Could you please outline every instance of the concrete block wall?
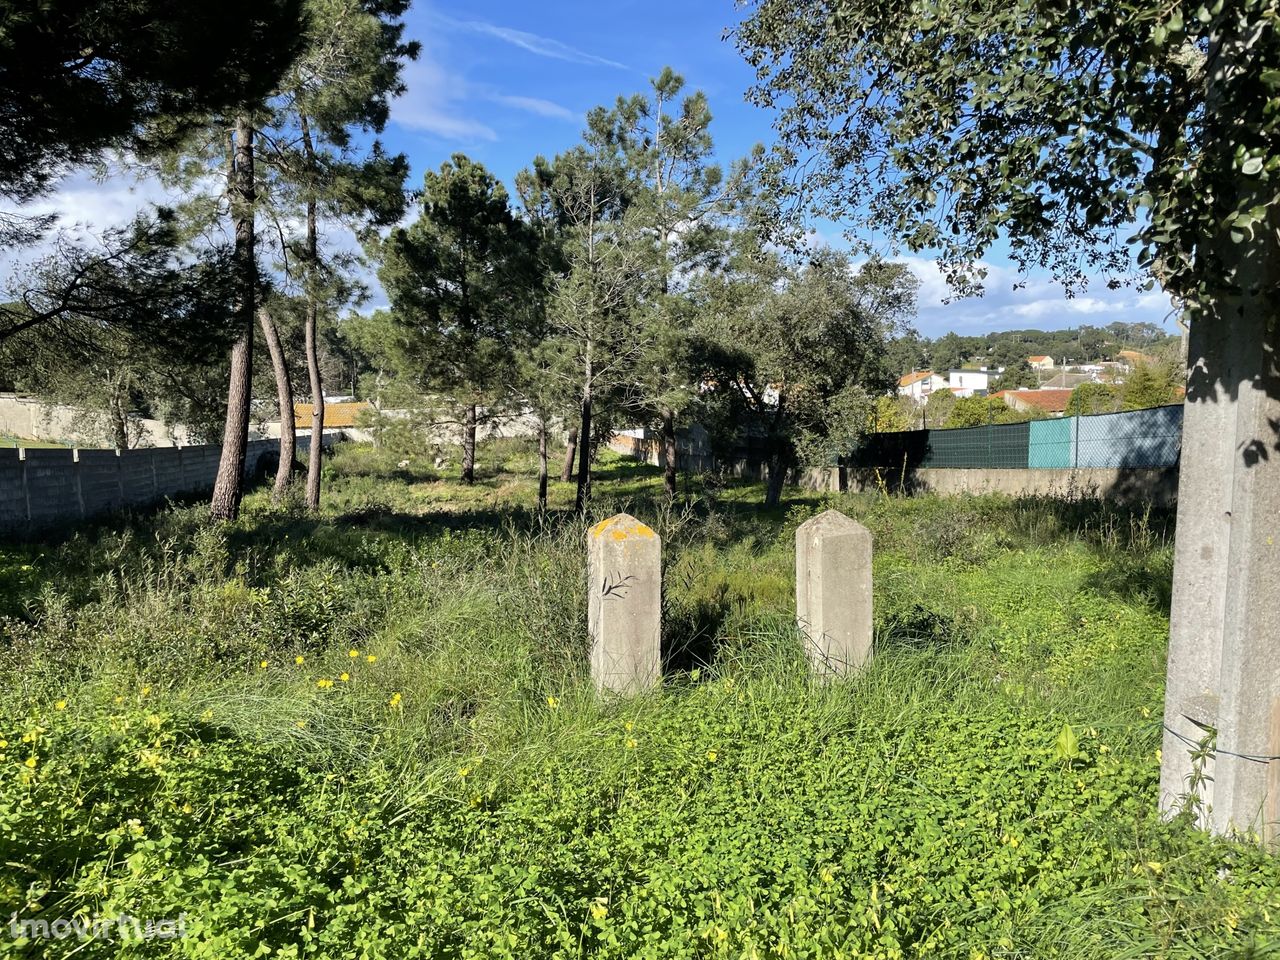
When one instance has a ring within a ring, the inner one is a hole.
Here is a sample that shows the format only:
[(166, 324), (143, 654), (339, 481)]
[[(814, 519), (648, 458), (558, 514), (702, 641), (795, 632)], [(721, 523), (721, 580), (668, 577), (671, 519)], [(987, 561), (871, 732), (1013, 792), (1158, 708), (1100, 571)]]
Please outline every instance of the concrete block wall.
[[(212, 490), (222, 452), (217, 445), (137, 449), (120, 452), (98, 449), (0, 449), (0, 532), (23, 533), (59, 526), (123, 508), (145, 506), (174, 496), (206, 494)], [(261, 476), (268, 465), (263, 458), (278, 458), (279, 440), (251, 440), (246, 448), (245, 475), (251, 479)], [(303, 461), (309, 449), (310, 436), (298, 435), (296, 456)], [(325, 436), (326, 445), (340, 438)]]

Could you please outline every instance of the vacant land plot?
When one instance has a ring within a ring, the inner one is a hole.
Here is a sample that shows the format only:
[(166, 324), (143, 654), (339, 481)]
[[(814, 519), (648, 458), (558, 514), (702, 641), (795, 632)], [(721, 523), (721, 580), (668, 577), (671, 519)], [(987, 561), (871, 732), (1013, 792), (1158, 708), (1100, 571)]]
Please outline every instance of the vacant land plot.
[[(198, 505), (92, 528), (62, 541), (7, 548), (0, 561), (4, 640), (0, 725), (0, 902), (18, 918), (183, 918), (181, 940), (0, 942), (30, 956), (367, 957), (981, 957), (1264, 956), (1280, 943), (1280, 865), (1250, 845), (1221, 842), (1155, 815), (1171, 551), (1170, 519), (1079, 502), (796, 495), (778, 511), (762, 512), (758, 487), (695, 482), (677, 505), (663, 505), (654, 470), (609, 460), (596, 487), (596, 519), (624, 506), (664, 536), (667, 675), (663, 690), (630, 701), (598, 702), (587, 683), (583, 541), (587, 522), (569, 515), (570, 486), (553, 485), (553, 511), (535, 514), (527, 450), (507, 445), (485, 451), (484, 481), (468, 488), (374, 450), (346, 447), (335, 455), (322, 516), (275, 508), (255, 493), (238, 523), (210, 527)], [(877, 652), (871, 668), (841, 683), (811, 683), (793, 621), (793, 537), (797, 524), (833, 505), (874, 531)]]

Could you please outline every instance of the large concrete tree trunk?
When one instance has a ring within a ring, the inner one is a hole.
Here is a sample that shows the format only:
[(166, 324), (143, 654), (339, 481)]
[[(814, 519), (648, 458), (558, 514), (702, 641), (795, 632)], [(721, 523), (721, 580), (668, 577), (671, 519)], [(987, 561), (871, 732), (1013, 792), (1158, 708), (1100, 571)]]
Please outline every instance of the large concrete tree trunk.
[[(1170, 812), (1192, 798), (1199, 822), (1219, 834), (1250, 833), (1272, 844), (1280, 840), (1280, 363), (1280, 216), (1273, 187), (1265, 178), (1240, 175), (1235, 168), (1234, 145), (1238, 115), (1227, 91), (1238, 64), (1248, 62), (1258, 33), (1214, 36), (1207, 57), (1206, 143), (1218, 149), (1202, 161), (1236, 183), (1236, 192), (1215, 198), (1223, 227), (1197, 252), (1209, 287), (1189, 309), (1188, 378), (1182, 449), (1161, 776), (1161, 807)], [(1232, 236), (1225, 221), (1232, 209), (1266, 209), (1264, 219)]]
[(567, 482), (573, 478), (573, 472), (578, 443), (578, 429), (575, 425), (568, 433), (566, 453), (560, 478), (563, 482)]
[(1192, 319), (1189, 340), (1189, 374), (1182, 449), (1161, 780), (1161, 807), (1176, 810), (1188, 795), (1196, 797), (1200, 822), (1219, 834), (1247, 831), (1274, 842), (1280, 837), (1280, 759), (1280, 729), (1280, 371), (1277, 367), (1280, 333), (1277, 293), (1280, 288), (1280, 217), (1275, 216), (1246, 243), (1234, 243), (1224, 236), (1216, 247), (1224, 286)]
[(236, 120), (234, 154), (229, 186), (235, 234), (234, 260), (236, 275), (236, 296), (234, 314), (238, 336), (232, 346), (227, 408), (219, 467), (211, 500), (211, 517), (221, 520), (232, 520), (237, 517), (243, 490), (251, 394), (256, 268), (254, 237), (254, 159), (251, 126), (247, 118), (241, 117)]
[(277, 397), (280, 414), (280, 438), (279, 459), (273, 491), (273, 502), (280, 502), (287, 491), (291, 478), (296, 446), (296, 430), (293, 401), (293, 392), (286, 361), (276, 326), (269, 313), (264, 307), (258, 310), (259, 322), (270, 357), (277, 388)]
[(677, 490), (678, 465), (677, 460), (678, 455), (675, 422), (675, 412), (669, 407), (664, 407), (662, 411), (662, 438), (664, 465), (664, 492), (669, 497), (675, 497)]

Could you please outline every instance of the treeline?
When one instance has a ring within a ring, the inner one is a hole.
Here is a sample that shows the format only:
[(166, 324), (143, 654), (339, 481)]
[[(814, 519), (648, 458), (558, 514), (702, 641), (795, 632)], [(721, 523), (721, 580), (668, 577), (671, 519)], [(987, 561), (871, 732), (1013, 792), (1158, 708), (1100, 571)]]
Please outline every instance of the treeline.
[(1154, 323), (1117, 321), (1104, 326), (1083, 325), (1073, 328), (1046, 331), (1033, 329), (994, 332), (981, 336), (962, 336), (950, 331), (936, 340), (909, 334), (893, 342), (893, 365), (900, 375), (914, 370), (931, 369), (942, 373), (973, 363), (994, 367), (1012, 367), (1032, 356), (1050, 356), (1060, 368), (1066, 362), (1083, 364), (1116, 359), (1120, 351), (1129, 350), (1161, 358), (1177, 353), (1181, 338), (1177, 335), (1169, 335)]
[[(576, 479), (579, 510), (590, 501), (592, 456), (618, 425), (644, 424), (660, 432), (667, 452), (666, 491), (675, 494), (676, 430), (696, 418), (726, 451), (747, 436), (768, 458), (769, 500), (776, 503), (787, 471), (799, 464), (830, 462), (875, 424), (875, 399), (894, 385), (890, 343), (908, 334), (918, 284), (904, 266), (873, 259), (854, 270), (847, 254), (827, 249), (795, 254), (763, 232), (780, 200), (757, 152), (724, 167), (713, 161), (710, 104), (667, 68), (642, 91), (591, 111), (580, 143), (553, 158), (537, 157), (514, 180), (514, 193), (474, 160), (457, 154), (426, 174), (420, 192), (407, 185), (408, 157), (388, 154), (377, 140), (417, 45), (403, 39), (404, 0), (281, 0), (255, 5), (243, 34), (195, 17), (212, 39), (208, 48), (174, 0), (97, 3), (99, 19), (76, 16), (77, 5), (56, 0), (41, 7), (37, 33), (63, 30), (65, 43), (41, 53), (43, 74), (28, 76), (30, 111), (41, 88), (86, 89), (57, 101), (58, 116), (12, 127), (15, 137), (45, 136), (44, 150), (4, 157), (5, 240), (11, 247), (47, 238), (52, 223), (23, 214), (24, 204), (47, 193), (70, 164), (90, 162), (157, 175), (183, 198), (170, 208), (143, 210), (130, 226), (95, 237), (60, 233), (48, 253), (16, 279), (0, 315), (3, 379), (13, 386), (84, 408), (108, 444), (129, 446), (139, 417), (150, 413), (223, 445), (212, 515), (237, 516), (249, 424), (279, 412), (283, 439), (276, 495), (290, 489), (294, 429), (323, 430), (326, 384), (458, 423), (463, 441), (462, 480), (475, 479), (475, 438), (485, 419), (519, 414), (539, 424), (543, 505), (557, 427), (569, 440), (560, 475)], [(359, 277), (375, 268), (391, 305), (366, 317), (356, 310), (368, 295)], [(85, 72), (67, 51), (114, 50), (112, 68)], [(319, 504), (321, 444), (315, 441), (307, 473), (306, 503)], [(93, 126), (86, 114), (104, 100), (134, 107)], [(312, 423), (293, 424), (294, 400), (314, 403)], [(334, 241), (340, 231), (358, 237), (359, 252)], [(220, 56), (227, 69), (191, 70)]]

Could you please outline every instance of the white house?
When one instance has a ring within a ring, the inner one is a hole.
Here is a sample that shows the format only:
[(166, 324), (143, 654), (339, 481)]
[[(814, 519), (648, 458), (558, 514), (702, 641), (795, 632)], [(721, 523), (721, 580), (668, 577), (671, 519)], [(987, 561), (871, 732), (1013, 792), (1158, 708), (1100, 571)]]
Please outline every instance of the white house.
[(951, 370), (948, 374), (948, 385), (952, 391), (958, 397), (964, 398), (987, 393), (990, 387), (990, 381), (999, 376), (1000, 370)]
[(941, 376), (931, 371), (914, 371), (901, 377), (898, 383), (898, 396), (911, 398), (915, 403), (922, 404), (927, 402), (928, 398), (935, 390), (944, 389), (948, 386), (947, 381)]
[(1034, 369), (1040, 371), (1050, 370), (1055, 368), (1055, 362), (1052, 356), (1040, 355), (1027, 357), (1030, 366)]

